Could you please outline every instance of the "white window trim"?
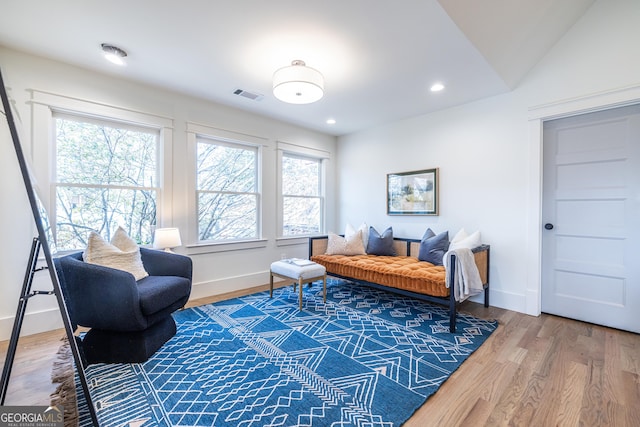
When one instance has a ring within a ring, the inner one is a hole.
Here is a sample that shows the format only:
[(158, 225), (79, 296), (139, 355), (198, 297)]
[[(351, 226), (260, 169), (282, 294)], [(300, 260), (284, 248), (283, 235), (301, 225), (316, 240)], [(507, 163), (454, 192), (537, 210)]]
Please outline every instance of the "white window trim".
[(31, 89), (32, 123), (31, 147), (32, 173), (40, 199), (47, 210), (52, 213), (52, 204), (55, 199), (55, 163), (56, 159), (55, 146), (52, 142), (55, 135), (54, 126), (54, 114), (68, 115), (80, 118), (84, 117), (150, 128), (159, 131), (159, 138), (158, 161), (160, 166), (158, 172), (157, 227), (165, 227), (173, 224), (171, 213), (173, 189), (172, 162), (172, 153), (174, 120), (170, 118), (119, 107), (98, 102), (80, 99), (38, 90)]
[[(189, 254), (197, 254), (267, 247), (267, 241), (262, 237), (263, 223), (263, 176), (262, 169), (263, 149), (267, 144), (267, 138), (226, 130), (192, 122), (186, 122), (187, 138), (187, 156), (188, 160), (187, 181), (187, 186), (189, 190), (188, 205), (188, 228), (186, 234), (186, 246)], [(196, 183), (197, 169), (197, 143), (199, 137), (217, 141), (257, 148), (257, 160), (256, 168), (258, 201), (257, 212), (257, 231), (258, 237), (254, 239), (244, 239), (225, 241), (198, 241), (198, 216), (196, 196), (197, 187)]]
[(277, 246), (284, 246), (306, 242), (311, 235), (289, 236), (282, 236), (284, 225), (283, 192), (282, 191), (282, 165), (283, 155), (288, 154), (300, 157), (313, 158), (320, 161), (320, 180), (321, 214), (320, 225), (321, 229), (318, 235), (324, 234), (326, 229), (326, 182), (327, 176), (326, 167), (326, 163), (330, 158), (330, 153), (326, 151), (298, 145), (280, 141), (277, 141), (276, 157), (277, 159), (277, 180), (276, 187), (277, 209)]

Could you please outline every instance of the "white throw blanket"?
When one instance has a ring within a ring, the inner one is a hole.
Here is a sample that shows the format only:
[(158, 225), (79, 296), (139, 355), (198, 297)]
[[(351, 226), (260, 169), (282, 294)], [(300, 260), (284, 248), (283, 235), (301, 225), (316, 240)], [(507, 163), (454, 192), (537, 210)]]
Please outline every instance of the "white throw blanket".
[(467, 248), (459, 248), (447, 252), (443, 258), (443, 263), (446, 269), (446, 285), (449, 289), (452, 285), (450, 282), (451, 254), (455, 254), (455, 273), (453, 287), (455, 300), (459, 302), (463, 301), (469, 297), (481, 293), (484, 289), (477, 266), (476, 267), (474, 256), (471, 250)]

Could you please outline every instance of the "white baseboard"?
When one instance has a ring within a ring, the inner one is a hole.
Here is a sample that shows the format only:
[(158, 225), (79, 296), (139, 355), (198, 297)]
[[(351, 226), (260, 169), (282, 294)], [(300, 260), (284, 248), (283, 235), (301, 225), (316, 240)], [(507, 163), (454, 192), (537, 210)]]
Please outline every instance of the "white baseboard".
[[(62, 318), (58, 307), (31, 313), (26, 313), (21, 327), (20, 336), (26, 336), (63, 328)], [(14, 321), (14, 316), (13, 316), (0, 319), (0, 341), (9, 340), (13, 329)]]
[[(490, 306), (497, 307), (522, 313), (526, 313), (527, 304), (525, 295), (508, 292), (498, 289), (490, 289)], [(476, 301), (479, 302), (483, 302), (482, 297)]]
[(254, 287), (264, 285), (269, 283), (269, 271), (265, 271), (246, 275), (231, 277), (204, 282), (194, 283), (192, 286), (192, 290), (190, 300), (202, 298)]
[(541, 314), (540, 298), (540, 294), (538, 289), (527, 289), (527, 293), (526, 298), (527, 303), (526, 314), (537, 316)]

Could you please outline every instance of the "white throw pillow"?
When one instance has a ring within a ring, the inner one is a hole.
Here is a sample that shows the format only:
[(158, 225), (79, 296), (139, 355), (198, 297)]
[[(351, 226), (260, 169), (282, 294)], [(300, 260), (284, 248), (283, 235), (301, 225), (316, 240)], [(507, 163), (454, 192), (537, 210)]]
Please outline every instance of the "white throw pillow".
[(363, 222), (359, 227), (357, 231), (351, 224), (347, 223), (344, 234), (346, 239), (348, 240), (354, 236), (358, 231), (362, 231), (362, 236), (363, 246), (366, 250), (369, 236), (369, 228), (367, 224)]
[(359, 230), (348, 239), (331, 232), (328, 235), (328, 243), (326, 253), (328, 255), (346, 255), (350, 256), (355, 255), (365, 255), (365, 250), (362, 239), (362, 232)]
[(90, 232), (87, 247), (82, 255), (85, 262), (126, 271), (132, 274), (136, 281), (148, 276), (148, 275), (142, 263), (139, 247), (126, 233), (122, 228), (119, 228), (114, 235), (110, 243), (106, 242), (97, 232)]
[(449, 250), (454, 250), (460, 248), (465, 248), (472, 249), (481, 245), (481, 235), (479, 231), (477, 231), (469, 235), (463, 228), (455, 235), (449, 246)]
[(462, 228), (455, 234), (450, 243), (454, 243), (462, 240), (468, 237), (468, 234), (464, 228)]
[(110, 243), (117, 248), (124, 252), (136, 251), (139, 252), (139, 248), (137, 244), (126, 232), (120, 225), (112, 237)]

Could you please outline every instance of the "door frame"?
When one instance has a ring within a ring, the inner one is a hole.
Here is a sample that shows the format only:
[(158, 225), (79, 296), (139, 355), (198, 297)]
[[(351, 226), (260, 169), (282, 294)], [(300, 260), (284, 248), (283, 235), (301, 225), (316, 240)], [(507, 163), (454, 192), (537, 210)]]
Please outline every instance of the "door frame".
[(529, 148), (530, 170), (528, 179), (527, 216), (526, 223), (527, 227), (526, 246), (526, 283), (525, 306), (526, 314), (537, 316), (541, 315), (542, 259), (542, 211), (543, 189), (542, 185), (543, 169), (543, 125), (545, 121), (568, 117), (640, 103), (640, 86), (630, 86), (609, 91), (550, 103), (532, 107), (528, 109), (529, 131)]

